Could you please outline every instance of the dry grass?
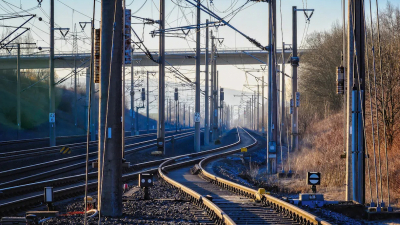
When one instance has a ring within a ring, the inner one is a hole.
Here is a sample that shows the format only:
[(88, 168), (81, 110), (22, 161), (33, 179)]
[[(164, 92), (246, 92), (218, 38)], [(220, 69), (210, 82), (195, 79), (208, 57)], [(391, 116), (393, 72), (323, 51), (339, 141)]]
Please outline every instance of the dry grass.
[[(301, 150), (293, 155), (291, 159), (293, 170), (299, 174), (303, 179), (308, 171), (316, 171), (321, 172), (322, 179), (321, 186), (325, 193), (329, 193), (329, 189), (336, 188), (336, 192), (341, 189), (344, 196), (346, 161), (339, 156), (343, 153), (343, 120), (342, 114), (335, 114), (326, 119), (316, 122), (309, 127), (303, 136)], [(399, 157), (400, 138), (396, 138), (391, 146), (389, 146), (388, 154), (389, 162), (389, 175), (391, 199), (391, 203), (396, 206), (400, 206), (400, 161)], [(367, 138), (371, 179), (372, 197), (376, 203), (376, 188), (373, 149), (371, 138), (371, 131), (367, 128)], [(381, 159), (383, 195), (385, 201), (387, 202), (386, 156), (384, 150), (383, 142), (381, 142)], [(367, 203), (371, 200), (369, 180), (369, 174), (366, 170), (366, 193)], [(380, 177), (378, 172), (378, 180), (379, 198), (381, 199)], [(305, 192), (304, 187), (298, 187), (298, 191)], [(377, 156), (377, 163), (379, 162)]]

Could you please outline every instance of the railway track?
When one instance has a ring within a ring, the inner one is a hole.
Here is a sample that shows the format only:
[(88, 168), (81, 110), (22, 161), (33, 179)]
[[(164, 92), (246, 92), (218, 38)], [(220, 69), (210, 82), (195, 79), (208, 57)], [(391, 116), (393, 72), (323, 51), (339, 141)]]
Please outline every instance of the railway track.
[[(12, 186), (21, 185), (37, 181), (70, 171), (80, 169), (84, 169), (86, 164), (85, 160), (86, 158), (86, 154), (81, 154), (73, 156), (41, 163), (25, 166), (0, 172), (0, 178), (6, 181), (0, 182), (0, 188), (6, 188)], [(126, 145), (124, 153), (127, 155), (155, 146), (156, 146), (156, 140), (148, 140), (132, 144)], [(176, 135), (174, 135), (176, 140), (191, 136), (195, 133), (192, 131), (187, 132)], [(92, 151), (94, 152), (89, 153), (89, 157), (90, 163), (95, 161), (97, 158), (97, 151)], [(171, 141), (172, 136), (168, 136), (166, 140), (167, 142)], [(17, 174), (23, 174), (23, 177), (18, 177)], [(13, 177), (13, 180), (8, 178)], [(46, 170), (43, 171), (44, 167)]]
[[(55, 153), (59, 152), (62, 147), (66, 146), (72, 149), (86, 148), (86, 141), (84, 141), (62, 145), (60, 145), (49, 147), (42, 147), (26, 149), (13, 151), (4, 151), (3, 147), (3, 142), (0, 142), (0, 146), (2, 150), (0, 154), (0, 160), (8, 160), (19, 159), (22, 157), (29, 157), (43, 154), (44, 153)], [(148, 133), (150, 134), (145, 134), (130, 136), (125, 137), (126, 144), (135, 140), (145, 138), (151, 137), (156, 135), (156, 133)], [(98, 141), (89, 141), (89, 147), (97, 146)], [(28, 140), (14, 141), (10, 141), (13, 143), (25, 142), (26, 141), (31, 142), (36, 139), (26, 139)], [(175, 134), (175, 131), (167, 131), (166, 134)], [(190, 131), (194, 129), (184, 129), (183, 132)], [(66, 137), (70, 137), (72, 136), (67, 136)], [(180, 132), (176, 134), (180, 134)], [(84, 138), (86, 139), (86, 135)], [(37, 139), (40, 141), (41, 139)], [(75, 136), (71, 137), (74, 138)]]
[(211, 172), (211, 167), (209, 163), (225, 155), (239, 152), (241, 147), (246, 147), (250, 148), (256, 144), (257, 140), (246, 131), (242, 129), (242, 144), (222, 153), (209, 156), (202, 159), (196, 167), (190, 172), (191, 166), (187, 164), (176, 165), (175, 161), (181, 159), (178, 157), (165, 161), (160, 165), (158, 170), (160, 176), (164, 181), (178, 189), (195, 204), (206, 210), (210, 218), (214, 220), (216, 224), (230, 224), (228, 225), (240, 224), (330, 224), (329, 223), (289, 203), (269, 195), (261, 193), (256, 190), (240, 185), (217, 176)]
[[(24, 210), (29, 209), (42, 203), (43, 199), (43, 188), (47, 186), (51, 186), (55, 187), (54, 192), (54, 197), (56, 201), (82, 194), (84, 191), (84, 187), (85, 173), (71, 176), (25, 184), (12, 187), (8, 187), (0, 189), (0, 217), (3, 216), (15, 215), (15, 213), (20, 212)], [(164, 159), (156, 160), (133, 165), (130, 170), (126, 171), (123, 175), (122, 180), (125, 182), (136, 178), (139, 174), (144, 172), (157, 173), (159, 165), (171, 158)], [(200, 152), (183, 155), (174, 163), (169, 166), (175, 166), (180, 165), (197, 163), (206, 156), (214, 154), (218, 152), (223, 152), (228, 148), (240, 144), (240, 138), (235, 143), (213, 149)], [(89, 183), (88, 187), (89, 191), (97, 191), (97, 172), (89, 173)]]

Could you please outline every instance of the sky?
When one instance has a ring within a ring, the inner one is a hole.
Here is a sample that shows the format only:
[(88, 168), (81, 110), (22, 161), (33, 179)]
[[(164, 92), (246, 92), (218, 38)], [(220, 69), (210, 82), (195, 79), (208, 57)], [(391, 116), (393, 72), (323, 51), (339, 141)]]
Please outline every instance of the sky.
[[(311, 33), (329, 30), (334, 23), (342, 24), (342, 0), (277, 0), (277, 48), (280, 49), (282, 41), (289, 44), (292, 42), (292, 7), (314, 9), (311, 19), (307, 21), (303, 13), (298, 12), (298, 44), (303, 47), (306, 39)], [(215, 13), (221, 17), (226, 17), (230, 24), (242, 32), (258, 41), (264, 46), (268, 45), (268, 4), (261, 2), (249, 2), (245, 4), (247, 0), (202, 0), (202, 4), (208, 7)], [(90, 33), (89, 25), (82, 31), (78, 22), (89, 22), (92, 16), (93, 0), (55, 0), (55, 27), (62, 28), (70, 28), (70, 33), (64, 38), (59, 31), (55, 31), (56, 41), (56, 52), (71, 52), (73, 43), (71, 35), (75, 25), (77, 27), (78, 45), (78, 52), (89, 52), (90, 47), (89, 42)], [(39, 47), (49, 47), (49, 20), (50, 0), (42, 0), (40, 8), (37, 0), (0, 0), (0, 14), (18, 13), (23, 14), (31, 13), (38, 15), (24, 26), (32, 28), (29, 32)], [(196, 13), (195, 8), (191, 6), (184, 0), (166, 0), (166, 28), (196, 24)], [(245, 72), (232, 66), (219, 66), (219, 82), (224, 88), (242, 91), (244, 82), (253, 85), (257, 83), (253, 77), (246, 79)], [(220, 49), (228, 48), (232, 49), (253, 48), (255, 47), (238, 33), (225, 25), (213, 30), (217, 37), (225, 39), (221, 45), (216, 46)], [(159, 20), (159, 0), (126, 0), (127, 9), (131, 9), (134, 16)], [(154, 50), (158, 50), (158, 37), (152, 37), (149, 33), (158, 27), (151, 25), (136, 24), (132, 26), (148, 48)], [(171, 37), (166, 39), (166, 50), (191, 49), (195, 48), (195, 32), (191, 31), (186, 39)], [(28, 17), (24, 17), (10, 20), (2, 20), (3, 25), (20, 26)], [(195, 76), (194, 66), (181, 67), (181, 71), (193, 81)], [(99, 27), (101, 8), (100, 0), (95, 0), (96, 13), (95, 27)], [(381, 10), (389, 2), (398, 7), (400, 4), (400, 0), (378, 0)], [(151, 79), (152, 93), (156, 93), (157, 75)], [(69, 73), (71, 69), (56, 70), (60, 78)], [(202, 11), (201, 16), (201, 22), (204, 23), (206, 19), (213, 20)], [(186, 100), (190, 100), (193, 91), (188, 91), (180, 96), (188, 96)], [(156, 71), (158, 68), (135, 68), (136, 70), (143, 71), (149, 70)], [(232, 10), (242, 7), (239, 12), (232, 17)], [(201, 44), (204, 48), (204, 29), (201, 30), (202, 42)], [(245, 67), (260, 69), (259, 65), (248, 65)], [(130, 82), (129, 70), (126, 72), (126, 82)], [(80, 79), (80, 84), (84, 85), (85, 79), (83, 75)], [(176, 81), (170, 73), (168, 81)], [(132, 19), (132, 23), (141, 23), (141, 20)], [(68, 80), (65, 85), (71, 85)], [(227, 104), (237, 104), (232, 101)], [(157, 104), (154, 100), (154, 109)], [(136, 78), (142, 80), (143, 76)], [(38, 21), (40, 16), (43, 21)], [(290, 69), (286, 70), (290, 75)], [(173, 84), (168, 88), (174, 88)], [(149, 99), (155, 99), (155, 95)], [(373, 0), (373, 11), (375, 5)], [(257, 76), (262, 76), (260, 72)]]

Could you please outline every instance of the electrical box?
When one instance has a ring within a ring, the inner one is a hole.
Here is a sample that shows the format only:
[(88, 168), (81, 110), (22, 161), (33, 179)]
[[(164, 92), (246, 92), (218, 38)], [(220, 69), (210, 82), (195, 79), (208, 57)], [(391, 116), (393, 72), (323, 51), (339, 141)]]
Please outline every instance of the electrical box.
[(338, 68), (337, 66), (336, 75), (337, 92), (337, 94), (344, 94), (345, 89), (344, 85), (345, 86), (344, 72), (344, 68), (343, 66), (339, 66)]
[(174, 96), (174, 100), (177, 101), (178, 101), (179, 98), (178, 93), (178, 88), (175, 88)]
[(154, 184), (153, 179), (153, 175), (151, 174), (141, 173), (143, 174), (139, 174), (139, 187), (152, 187)]
[(141, 95), (141, 100), (144, 101), (145, 101), (146, 97), (145, 88), (142, 88)]

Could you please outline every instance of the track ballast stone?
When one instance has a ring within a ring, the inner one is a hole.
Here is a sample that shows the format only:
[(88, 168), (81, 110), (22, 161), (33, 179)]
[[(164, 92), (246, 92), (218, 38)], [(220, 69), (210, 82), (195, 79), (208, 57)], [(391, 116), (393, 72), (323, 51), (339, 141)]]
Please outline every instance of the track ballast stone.
[[(212, 221), (204, 221), (205, 212), (195, 206), (181, 196), (175, 188), (171, 188), (158, 181), (155, 181), (154, 186), (150, 188), (150, 198), (153, 200), (143, 200), (143, 190), (141, 189), (126, 198), (123, 203), (123, 215), (119, 218), (101, 217), (102, 224), (174, 224), (178, 225), (195, 224), (201, 224), (210, 222)], [(80, 214), (76, 215), (65, 215), (66, 213), (77, 212), (83, 212), (83, 200), (81, 201), (63, 206), (59, 206), (60, 214), (64, 214), (64, 216), (60, 216), (49, 220), (44, 223), (45, 225), (56, 224), (64, 225), (77, 224), (83, 224), (83, 220), (84, 216)], [(98, 224), (98, 216), (88, 219), (89, 224)], [(199, 216), (204, 217), (199, 219)]]

